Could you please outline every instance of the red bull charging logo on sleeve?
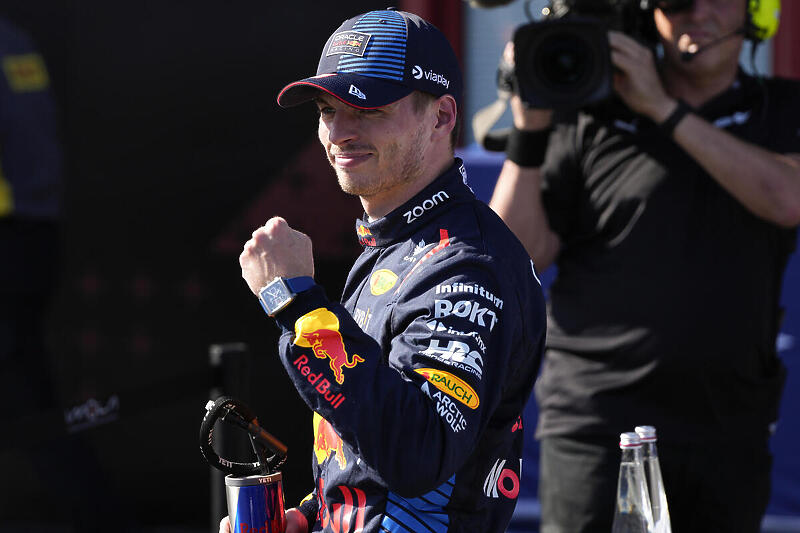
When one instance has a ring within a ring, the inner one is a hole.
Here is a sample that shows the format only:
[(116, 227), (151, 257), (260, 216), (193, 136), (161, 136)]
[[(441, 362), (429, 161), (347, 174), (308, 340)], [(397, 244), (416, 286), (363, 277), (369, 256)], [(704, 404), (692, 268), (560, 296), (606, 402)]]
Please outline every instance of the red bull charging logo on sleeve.
[(346, 351), (342, 336), (339, 332), (339, 321), (335, 314), (324, 308), (319, 308), (308, 313), (297, 320), (295, 324), (295, 345), (312, 349), (315, 356), (320, 359), (329, 359), (329, 365), (334, 374), (337, 383), (343, 384), (344, 380), (343, 368), (353, 368), (365, 359), (354, 353), (351, 359)]
[(313, 420), (314, 438), (314, 451), (318, 464), (322, 464), (333, 453), (341, 471), (346, 468), (347, 462), (344, 452), (342, 439), (335, 431), (329, 422), (316, 412), (314, 412)]

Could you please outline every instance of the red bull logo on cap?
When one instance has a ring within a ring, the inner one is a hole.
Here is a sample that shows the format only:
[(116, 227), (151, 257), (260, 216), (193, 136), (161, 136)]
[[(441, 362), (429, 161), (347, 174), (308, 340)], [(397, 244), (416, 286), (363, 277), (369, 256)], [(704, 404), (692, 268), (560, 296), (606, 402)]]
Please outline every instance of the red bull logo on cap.
[(324, 308), (319, 308), (308, 313), (297, 320), (295, 324), (295, 339), (294, 344), (303, 347), (311, 348), (315, 356), (320, 359), (329, 359), (329, 365), (334, 374), (337, 383), (343, 384), (344, 380), (343, 368), (353, 368), (365, 359), (354, 353), (351, 359), (346, 351), (342, 336), (339, 332), (339, 321), (335, 314)]
[(343, 441), (333, 428), (329, 422), (316, 412), (314, 412), (313, 422), (314, 434), (314, 451), (318, 464), (322, 464), (333, 453), (336, 460), (339, 466), (340, 470), (344, 470), (347, 464), (347, 460), (343, 448)]

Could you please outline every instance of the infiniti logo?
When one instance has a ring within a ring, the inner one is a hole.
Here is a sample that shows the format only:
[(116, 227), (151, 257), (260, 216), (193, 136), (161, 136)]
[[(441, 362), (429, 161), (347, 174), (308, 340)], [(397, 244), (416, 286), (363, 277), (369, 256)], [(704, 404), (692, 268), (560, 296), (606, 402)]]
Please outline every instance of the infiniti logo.
[(415, 64), (412, 70), (412, 76), (416, 79), (421, 79), (423, 76), (423, 72), (421, 67)]

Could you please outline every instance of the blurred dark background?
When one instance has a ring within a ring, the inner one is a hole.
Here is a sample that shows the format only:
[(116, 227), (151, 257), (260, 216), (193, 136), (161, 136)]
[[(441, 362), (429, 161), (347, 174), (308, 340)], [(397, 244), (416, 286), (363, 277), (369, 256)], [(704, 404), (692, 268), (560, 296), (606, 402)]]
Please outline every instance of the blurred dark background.
[[(46, 62), (57, 107), (64, 158), (63, 214), (60, 223), (58, 290), (48, 317), (48, 348), (55, 379), (57, 407), (28, 424), (12, 422), (0, 448), (0, 529), (6, 532), (57, 526), (95, 530), (74, 516), (96, 513), (97, 519), (115, 518), (113, 531), (174, 527), (208, 530), (209, 471), (198, 450), (198, 430), (215, 376), (209, 369), (209, 345), (244, 341), (253, 355), (249, 381), (242, 390), (225, 391), (243, 398), (257, 413), (263, 426), (287, 444), (290, 458), (283, 469), (288, 506), (294, 504), (313, 487), (310, 471), (311, 419), (274, 354), (277, 331), (241, 279), (237, 256), (252, 230), (277, 213), (314, 237), (317, 277), (337, 299), (347, 270), (359, 250), (354, 234), (354, 219), (362, 213), (358, 201), (342, 194), (316, 140), (316, 118), (312, 105), (288, 111), (278, 108), (274, 98), (285, 83), (312, 74), (327, 36), (344, 18), (389, 4), (372, 1), (276, 3), (250, 0), (109, 2), (96, 0), (2, 0), (0, 15), (30, 35)], [(64, 425), (64, 415), (72, 415), (72, 425)]]

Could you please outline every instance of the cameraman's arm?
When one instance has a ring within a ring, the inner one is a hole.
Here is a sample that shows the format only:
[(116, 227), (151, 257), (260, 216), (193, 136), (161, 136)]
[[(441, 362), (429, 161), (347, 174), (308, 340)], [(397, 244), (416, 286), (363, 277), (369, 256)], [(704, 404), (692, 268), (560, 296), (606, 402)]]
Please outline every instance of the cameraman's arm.
[[(690, 113), (679, 122), (673, 133), (674, 140), (725, 189), (753, 214), (777, 225), (791, 227), (800, 225), (800, 154), (785, 155), (776, 153), (744, 141), (714, 126), (695, 114)], [(655, 69), (652, 53), (631, 38), (619, 32), (609, 32), (609, 40), (612, 50), (612, 61), (620, 72), (614, 79), (615, 90), (631, 109), (650, 118), (658, 124), (662, 123), (677, 106), (677, 101), (667, 94)]]
[(677, 126), (674, 133), (674, 140), (690, 155), (724, 188), (753, 214), (777, 225), (789, 228), (800, 225), (800, 154), (779, 154), (739, 139), (725, 131), (715, 127), (695, 114), (688, 114)]
[[(541, 199), (541, 174), (539, 168), (521, 166), (511, 161), (506, 160), (500, 173), (489, 205), (505, 222), (523, 244), (541, 273), (554, 262), (560, 248), (560, 239), (551, 229)], [(511, 100), (515, 128), (525, 131), (533, 131), (546, 129), (550, 127), (552, 112), (547, 110), (526, 109), (518, 96), (514, 95)]]

